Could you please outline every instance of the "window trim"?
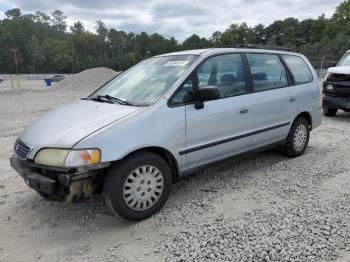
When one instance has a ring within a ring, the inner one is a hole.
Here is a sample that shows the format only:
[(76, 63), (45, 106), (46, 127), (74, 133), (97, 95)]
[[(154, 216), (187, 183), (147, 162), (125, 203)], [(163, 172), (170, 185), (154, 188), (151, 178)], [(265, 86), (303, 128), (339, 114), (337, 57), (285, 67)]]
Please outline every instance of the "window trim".
[[(251, 93), (257, 93), (280, 89), (289, 87), (294, 86), (293, 79), (289, 70), (289, 69), (284, 62), (281, 57), (281, 54), (279, 53), (260, 52), (259, 52), (248, 52), (244, 53), (244, 55), (246, 58), (248, 64), (247, 65), (249, 69), (249, 74), (250, 80), (251, 78), (253, 92)], [(248, 55), (249, 54), (255, 54), (268, 55), (272, 55), (277, 56), (282, 65), (285, 70), (286, 71), (288, 84), (285, 86), (263, 90), (257, 91), (255, 89), (251, 71), (248, 59), (246, 55)]]
[[(306, 84), (311, 83), (314, 81), (314, 76), (312, 72), (312, 71), (309, 66), (306, 62), (301, 56), (290, 54), (280, 54), (281, 58), (284, 62), (286, 67), (287, 67), (289, 71), (293, 81), (293, 85), (295, 86), (302, 85)], [(304, 64), (305, 64), (309, 71), (311, 75), (311, 80), (309, 81), (299, 82), (297, 83), (292, 72), (292, 71), (288, 65), (284, 58), (284, 56), (290, 56), (300, 58)]]
[(173, 98), (179, 91), (187, 81), (191, 78), (193, 73), (208, 60), (215, 57), (227, 55), (240, 55), (242, 62), (243, 69), (245, 77), (245, 93), (243, 94), (225, 97), (217, 99), (213, 101), (235, 97), (236, 97), (249, 94), (249, 87), (247, 87), (247, 85), (250, 81), (249, 77), (246, 70), (247, 70), (246, 66), (244, 59), (244, 53), (242, 52), (228, 52), (226, 53), (220, 53), (211, 55), (207, 57), (197, 65), (195, 69), (193, 69), (191, 73), (186, 78), (179, 86), (174, 92), (169, 99), (167, 103), (168, 107), (172, 108), (194, 104), (196, 103), (195, 101), (184, 103), (185, 102), (176, 104), (172, 103)]

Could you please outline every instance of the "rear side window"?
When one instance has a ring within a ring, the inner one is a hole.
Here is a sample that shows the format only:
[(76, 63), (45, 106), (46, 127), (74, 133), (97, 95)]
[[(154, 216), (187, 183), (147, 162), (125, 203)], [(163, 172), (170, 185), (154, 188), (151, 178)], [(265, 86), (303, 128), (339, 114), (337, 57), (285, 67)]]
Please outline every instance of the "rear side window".
[(309, 68), (305, 62), (301, 57), (289, 55), (284, 55), (282, 56), (292, 75), (296, 84), (300, 84), (310, 82), (313, 80), (312, 74)]
[(250, 67), (254, 89), (257, 92), (275, 89), (288, 86), (288, 80), (287, 73), (282, 63), (277, 55), (273, 54), (247, 54), (247, 59)]

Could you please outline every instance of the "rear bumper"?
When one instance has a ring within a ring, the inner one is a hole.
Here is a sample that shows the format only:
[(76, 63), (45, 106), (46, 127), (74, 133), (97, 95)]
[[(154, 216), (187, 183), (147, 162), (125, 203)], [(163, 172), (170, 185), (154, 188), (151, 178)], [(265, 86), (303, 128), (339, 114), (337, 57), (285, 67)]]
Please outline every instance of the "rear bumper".
[(337, 97), (327, 96), (329, 95), (324, 95), (323, 98), (323, 106), (324, 108), (335, 109), (339, 109), (343, 110), (347, 112), (350, 112), (350, 99), (346, 99)]
[[(57, 169), (39, 166), (29, 162), (26, 160), (22, 160), (14, 154), (10, 158), (10, 163), (12, 167), (24, 180), (27, 185), (42, 195), (51, 199), (64, 200), (78, 198), (87, 197), (87, 192), (83, 190), (82, 186), (89, 187), (89, 196), (94, 192), (91, 192), (92, 185), (96, 176), (101, 175), (102, 168), (108, 167), (109, 163), (101, 166), (101, 169), (87, 169), (83, 172), (75, 168), (65, 169)], [(71, 187), (75, 182), (74, 188)], [(77, 192), (81, 194), (83, 195), (77, 195)]]

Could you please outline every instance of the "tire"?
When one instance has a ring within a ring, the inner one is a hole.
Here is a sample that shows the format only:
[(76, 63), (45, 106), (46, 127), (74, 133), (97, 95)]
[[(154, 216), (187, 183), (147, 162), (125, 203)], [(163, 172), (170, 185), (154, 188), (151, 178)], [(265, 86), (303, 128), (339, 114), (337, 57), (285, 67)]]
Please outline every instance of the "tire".
[(338, 109), (323, 108), (323, 112), (325, 116), (330, 117), (332, 117), (336, 115), (338, 110)]
[(292, 126), (288, 135), (285, 147), (285, 151), (288, 156), (293, 157), (297, 157), (303, 155), (308, 145), (309, 140), (310, 136), (310, 127), (308, 122), (305, 118), (299, 117), (294, 122)]
[(164, 159), (158, 155), (147, 151), (142, 151), (131, 155), (125, 159), (112, 165), (107, 172), (104, 182), (104, 195), (106, 204), (112, 212), (117, 214), (125, 220), (134, 221), (140, 221), (150, 217), (160, 210), (164, 205), (168, 198), (171, 190), (172, 180), (172, 173), (170, 167)]

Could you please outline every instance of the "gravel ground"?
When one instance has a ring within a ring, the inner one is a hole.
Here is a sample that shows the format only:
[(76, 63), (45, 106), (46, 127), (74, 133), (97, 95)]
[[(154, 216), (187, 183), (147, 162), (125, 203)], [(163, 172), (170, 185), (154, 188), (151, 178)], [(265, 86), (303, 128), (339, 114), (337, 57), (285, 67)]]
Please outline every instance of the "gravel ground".
[[(72, 101), (89, 93), (92, 87), (46, 89), (41, 82), (29, 81), (22, 83), (22, 90), (16, 91), (5, 88), (6, 82), (0, 85), (0, 222), (0, 261), (277, 261), (350, 261), (350, 166), (348, 149), (350, 145), (350, 114), (340, 113), (337, 117), (324, 119), (322, 126), (312, 132), (309, 147), (304, 156), (294, 159), (287, 158), (274, 150), (248, 155), (218, 163), (188, 179), (175, 184), (167, 205), (157, 214), (144, 222), (130, 223), (113, 218), (108, 213), (100, 195), (76, 204), (70, 204), (44, 201), (32, 190), (27, 187), (23, 181), (11, 168), (8, 161), (14, 141), (21, 130), (42, 113), (60, 104)], [(107, 80), (107, 74), (101, 74), (101, 81)]]

